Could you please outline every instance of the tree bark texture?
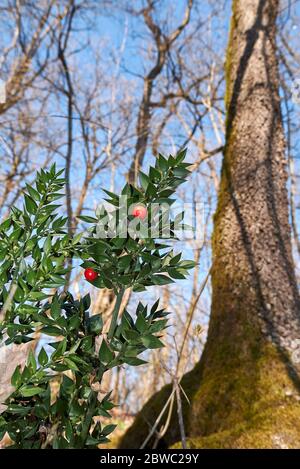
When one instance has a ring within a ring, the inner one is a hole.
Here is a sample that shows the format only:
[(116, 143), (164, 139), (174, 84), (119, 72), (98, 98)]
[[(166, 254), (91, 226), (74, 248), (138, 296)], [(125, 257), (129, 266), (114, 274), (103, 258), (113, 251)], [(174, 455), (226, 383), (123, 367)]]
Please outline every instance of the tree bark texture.
[[(299, 295), (293, 265), (288, 208), (285, 143), (280, 104), (278, 67), (276, 55), (276, 23), (279, 0), (233, 0), (232, 21), (226, 61), (226, 138), (217, 209), (214, 219), (212, 285), (213, 289), (211, 316), (206, 346), (200, 362), (189, 376), (189, 383), (193, 382), (190, 407), (186, 405), (185, 414), (189, 447), (242, 448), (296, 448), (300, 446), (299, 366), (300, 313)], [(179, 439), (178, 426), (173, 419), (173, 425), (163, 444), (170, 445)], [(133, 426), (124, 437), (121, 446), (133, 444)], [(149, 404), (146, 404), (139, 417), (149, 416)], [(163, 397), (162, 392), (155, 397), (156, 406)], [(194, 379), (198, 384), (195, 392)]]

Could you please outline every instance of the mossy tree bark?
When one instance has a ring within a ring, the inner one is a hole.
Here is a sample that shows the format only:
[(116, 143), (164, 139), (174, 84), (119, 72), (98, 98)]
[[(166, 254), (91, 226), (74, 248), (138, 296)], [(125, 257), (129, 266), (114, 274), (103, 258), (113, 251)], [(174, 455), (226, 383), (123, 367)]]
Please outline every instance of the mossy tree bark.
[[(300, 448), (299, 364), (300, 305), (292, 258), (285, 170), (285, 145), (280, 105), (278, 67), (276, 56), (276, 22), (279, 0), (233, 0), (233, 12), (226, 64), (226, 106), (227, 112), (226, 139), (217, 211), (214, 218), (212, 283), (213, 289), (211, 318), (206, 346), (200, 363), (193, 372), (193, 379), (198, 380), (198, 390), (192, 392), (192, 404), (186, 418), (190, 447), (273, 448)], [(166, 439), (168, 445), (172, 444), (178, 435), (173, 427)], [(147, 403), (139, 418), (146, 414), (150, 407)], [(156, 405), (164, 394), (155, 397)], [(132, 435), (129, 431), (122, 444)]]

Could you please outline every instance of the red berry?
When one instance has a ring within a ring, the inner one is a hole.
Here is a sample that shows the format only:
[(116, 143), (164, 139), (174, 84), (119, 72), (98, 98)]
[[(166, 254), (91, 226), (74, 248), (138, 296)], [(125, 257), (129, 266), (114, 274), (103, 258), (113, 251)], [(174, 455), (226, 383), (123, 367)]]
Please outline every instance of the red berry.
[(135, 206), (132, 212), (132, 215), (137, 218), (142, 219), (142, 220), (146, 218), (147, 214), (147, 209), (142, 205), (138, 205), (136, 206)]
[(84, 275), (86, 279), (87, 280), (91, 281), (95, 280), (98, 276), (98, 274), (95, 270), (91, 268), (87, 268), (86, 270), (85, 268)]

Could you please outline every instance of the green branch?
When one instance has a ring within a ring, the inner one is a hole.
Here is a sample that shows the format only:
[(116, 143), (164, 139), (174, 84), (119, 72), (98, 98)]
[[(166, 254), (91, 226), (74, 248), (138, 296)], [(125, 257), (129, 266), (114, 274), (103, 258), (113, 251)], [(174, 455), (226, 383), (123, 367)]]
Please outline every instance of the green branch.
[(116, 301), (112, 315), (112, 317), (108, 333), (108, 339), (110, 339), (113, 337), (114, 331), (116, 327), (117, 322), (120, 309), (122, 301), (124, 294), (124, 289), (121, 289), (117, 294)]

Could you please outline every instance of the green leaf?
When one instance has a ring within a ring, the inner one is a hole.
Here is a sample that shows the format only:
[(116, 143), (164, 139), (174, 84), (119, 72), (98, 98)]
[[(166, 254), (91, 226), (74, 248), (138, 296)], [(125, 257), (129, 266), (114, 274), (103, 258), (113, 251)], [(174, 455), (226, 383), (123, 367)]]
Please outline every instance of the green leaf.
[(174, 168), (173, 172), (175, 177), (181, 178), (185, 178), (188, 174), (189, 176), (190, 171), (188, 169), (182, 168)]
[(43, 246), (43, 250), (46, 255), (51, 251), (51, 237), (49, 236), (48, 235), (45, 241)]
[(101, 361), (107, 364), (107, 363), (111, 362), (114, 358), (114, 354), (110, 349), (106, 341), (103, 338), (99, 352), (99, 357)]
[(10, 227), (12, 222), (10, 218), (7, 219), (3, 222), (0, 224), (0, 231), (4, 231), (4, 232), (8, 231)]
[(119, 200), (119, 196), (116, 194), (105, 189), (102, 189), (108, 196), (117, 201)]
[(49, 194), (47, 198), (49, 202), (50, 200), (51, 202), (62, 198), (65, 195), (62, 193), (53, 193)]
[(78, 339), (75, 343), (70, 349), (70, 353), (72, 353), (72, 354), (76, 352), (76, 351), (79, 347), (81, 343), (81, 339)]
[(36, 369), (37, 369), (37, 365), (35, 357), (32, 350), (30, 349), (28, 356), (27, 362), (27, 366), (30, 368), (33, 373), (35, 373)]
[(126, 340), (132, 343), (133, 342), (137, 342), (135, 341), (139, 340), (140, 336), (139, 332), (135, 331), (136, 330), (132, 330), (128, 329), (130, 330), (124, 330), (122, 335), (123, 335)]
[(143, 333), (148, 327), (148, 326), (147, 322), (142, 314), (139, 314), (136, 321), (136, 328), (137, 328), (139, 332)]
[(101, 443), (101, 439), (97, 439), (93, 437), (90, 435), (89, 435), (86, 440), (86, 445), (89, 446), (93, 446), (97, 447), (96, 446)]
[(2, 262), (6, 257), (8, 250), (8, 248), (5, 249), (4, 247), (2, 250), (1, 248), (0, 255), (0, 262)]
[(136, 292), (141, 292), (146, 290), (146, 287), (144, 285), (137, 283), (136, 282), (133, 286), (133, 291)]
[(44, 213), (45, 211), (48, 216), (58, 208), (62, 207), (61, 206), (60, 204), (50, 204), (52, 205), (48, 205), (44, 207), (43, 206)]
[(168, 273), (172, 278), (177, 279), (185, 279), (185, 276), (177, 270), (174, 268), (169, 268), (168, 271)]
[(151, 277), (151, 281), (156, 285), (164, 285), (173, 283), (173, 280), (165, 275), (158, 274), (156, 275), (152, 275)]
[(109, 289), (113, 289), (114, 286), (112, 282), (106, 277), (104, 277), (103, 280), (104, 285)]
[(164, 328), (165, 330), (168, 320), (167, 319), (161, 320), (160, 320), (153, 322), (150, 328), (150, 332), (153, 333), (161, 332)]
[(103, 323), (102, 314), (97, 314), (90, 317), (88, 323), (88, 327), (89, 331), (95, 334), (97, 334), (101, 333), (103, 327)]
[[(69, 322), (69, 331), (78, 330), (79, 327), (81, 322), (80, 317), (77, 315), (76, 315), (72, 317)], [(65, 325), (63, 324), (58, 324), (63, 326)]]
[(157, 194), (157, 188), (150, 182), (149, 182), (146, 192), (146, 196), (156, 196)]
[(159, 198), (167, 198), (174, 193), (174, 190), (172, 189), (165, 189), (167, 190), (160, 191), (159, 194)]
[(128, 345), (125, 350), (125, 354), (124, 352), (125, 357), (135, 357), (140, 354), (140, 353), (144, 351), (144, 347), (134, 346)]
[(40, 387), (30, 386), (26, 386), (22, 388), (21, 387), (20, 392), (23, 397), (30, 397), (41, 393), (44, 392), (44, 389)]
[(197, 264), (195, 261), (189, 260), (185, 260), (181, 261), (178, 265), (178, 267), (186, 269), (190, 269), (194, 268)]
[(91, 223), (96, 224), (98, 223), (98, 219), (94, 218), (95, 217), (85, 216), (79, 216), (76, 218), (78, 218), (83, 221), (87, 223)]
[(15, 241), (19, 240), (19, 239), (23, 233), (24, 232), (23, 229), (19, 228), (15, 228), (11, 234), (10, 233), (9, 238), (11, 241)]
[(164, 155), (159, 154), (159, 156), (156, 162), (158, 168), (164, 172), (168, 169), (168, 164), (167, 160), (162, 156)]
[(16, 290), (13, 299), (14, 297), (14, 301), (20, 303), (24, 298), (24, 294), (25, 294), (23, 289), (19, 286), (18, 286)]
[(51, 357), (52, 360), (60, 358), (65, 352), (67, 347), (67, 340), (65, 337), (64, 339), (56, 343), (57, 344), (55, 352), (54, 351)]
[(107, 250), (109, 247), (108, 245), (101, 240), (96, 240), (96, 242), (92, 245), (88, 247), (88, 252), (93, 256), (96, 261), (98, 261), (98, 257), (101, 259), (105, 258), (104, 255)]
[(66, 437), (70, 443), (71, 439), (72, 441), (73, 435), (73, 428), (71, 423), (70, 420), (67, 420), (66, 425), (66, 429), (65, 434), (66, 432)]
[(51, 317), (56, 320), (61, 316), (61, 306), (59, 301), (57, 297), (58, 296), (54, 296), (52, 300), (51, 306), (50, 311), (51, 309)]
[(93, 340), (92, 336), (85, 336), (82, 340), (81, 344), (81, 348), (83, 352), (88, 352), (92, 349), (93, 345)]
[(160, 301), (160, 299), (158, 299), (153, 305), (151, 308), (150, 314), (152, 315), (157, 309)]
[(147, 335), (141, 338), (142, 342), (145, 347), (151, 349), (161, 348), (165, 346), (164, 345), (156, 336), (151, 335)]
[(22, 382), (22, 375), (20, 371), (20, 365), (18, 365), (15, 370), (11, 378), (11, 383), (14, 387), (18, 387)]
[(159, 182), (161, 178), (161, 174), (156, 168), (152, 167), (150, 167), (149, 174), (149, 176), (152, 182)]
[(62, 277), (54, 274), (51, 274), (50, 276), (50, 280), (49, 282), (45, 282), (43, 285), (44, 288), (57, 288), (65, 284), (65, 278)]
[(131, 196), (131, 188), (130, 184), (126, 183), (121, 192), (122, 195), (125, 195), (129, 197)]
[(48, 298), (48, 295), (42, 292), (30, 292), (29, 297), (32, 300), (36, 300), (38, 301)]
[(144, 316), (142, 317), (146, 317), (147, 313), (147, 306), (145, 306), (140, 302), (139, 301), (136, 311), (137, 317), (140, 313), (141, 314)]
[(184, 149), (178, 152), (175, 159), (176, 159), (176, 163), (179, 164), (185, 159), (187, 151), (187, 148)]
[(8, 409), (7, 407), (6, 412), (18, 415), (23, 416), (27, 414), (32, 410), (31, 406), (29, 406), (27, 407), (16, 404), (9, 404)]
[(123, 275), (118, 277), (118, 280), (121, 284), (127, 286), (125, 285), (130, 285), (133, 279), (133, 276), (130, 274), (126, 274), (128, 275)]
[(52, 223), (52, 227), (54, 231), (58, 230), (65, 226), (65, 225), (67, 221), (67, 217), (59, 217)]
[(130, 315), (127, 311), (128, 310), (124, 310), (121, 321), (122, 327), (123, 325), (125, 329), (130, 329), (134, 327), (134, 323), (133, 320)]
[(61, 386), (64, 391), (68, 394), (71, 394), (74, 389), (75, 384), (73, 380), (67, 376), (65, 375), (63, 375), (63, 378)]
[(116, 424), (110, 424), (106, 426), (102, 429), (101, 433), (106, 436), (113, 432), (117, 426)]
[(147, 363), (147, 362), (139, 358), (135, 357), (125, 357), (123, 361), (129, 365), (133, 366), (137, 366), (142, 365)]
[(38, 356), (38, 360), (40, 364), (40, 365), (45, 366), (48, 362), (48, 356), (46, 352), (43, 347), (42, 347), (40, 351)]
[(38, 307), (33, 306), (31, 305), (23, 304), (18, 307), (18, 313), (22, 315), (22, 314), (26, 315), (27, 314), (34, 314), (38, 312), (39, 311)]
[(31, 214), (35, 214), (37, 210), (37, 205), (36, 203), (29, 195), (25, 194), (24, 197), (26, 210)]
[(150, 182), (149, 176), (148, 176), (144, 173), (141, 170), (139, 173), (139, 178), (141, 185), (145, 192), (147, 190), (149, 182)]
[(65, 364), (68, 365), (69, 369), (73, 370), (74, 371), (79, 371), (78, 367), (77, 366), (72, 360), (65, 357), (64, 360)]
[(182, 254), (180, 253), (176, 255), (170, 260), (170, 265), (174, 266), (180, 261), (181, 257)]
[(83, 306), (84, 310), (84, 311), (88, 310), (91, 304), (91, 301), (90, 294), (86, 294), (82, 299), (81, 302)]
[(68, 359), (73, 361), (75, 363), (80, 365), (81, 366), (81, 370), (87, 369), (91, 368), (90, 367), (87, 362), (77, 355), (75, 354), (70, 354), (68, 357)]
[(41, 259), (42, 255), (41, 249), (40, 249), (38, 245), (37, 244), (33, 250), (32, 255), (33, 259), (37, 262)]
[(172, 167), (176, 166), (176, 159), (171, 155), (169, 155), (168, 162), (169, 167)]
[(28, 184), (26, 184), (26, 187), (28, 192), (31, 197), (37, 201), (41, 200), (40, 199), (40, 196), (38, 192), (32, 187)]
[(118, 267), (125, 270), (130, 264), (132, 260), (132, 256), (130, 255), (123, 255), (125, 256), (121, 256), (118, 260)]
[(54, 326), (46, 326), (41, 329), (41, 331), (42, 333), (47, 335), (54, 336), (58, 336), (63, 335), (63, 331), (60, 329)]

